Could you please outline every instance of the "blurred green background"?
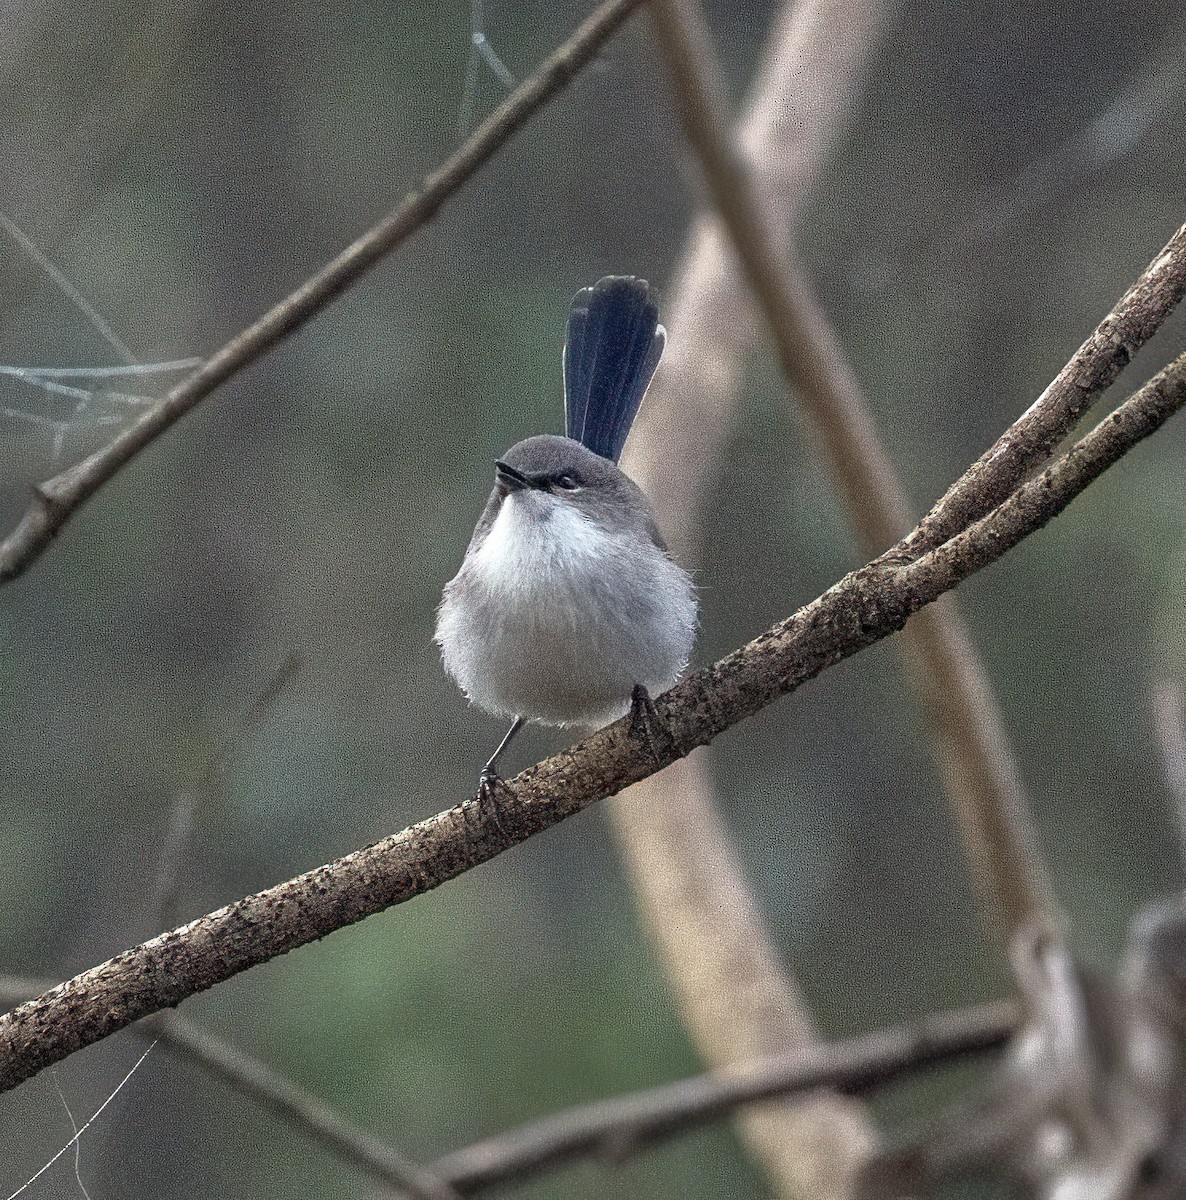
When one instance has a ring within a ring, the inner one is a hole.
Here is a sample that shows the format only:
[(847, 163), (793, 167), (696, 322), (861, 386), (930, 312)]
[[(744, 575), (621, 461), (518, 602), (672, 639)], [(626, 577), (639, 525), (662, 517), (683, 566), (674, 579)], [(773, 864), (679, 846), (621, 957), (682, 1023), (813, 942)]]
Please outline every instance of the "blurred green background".
[[(700, 193), (640, 18), (587, 71), (417, 236), (307, 328), (214, 396), (105, 489), (30, 572), (0, 593), (0, 971), (62, 979), (157, 931), (160, 852), (180, 796), (196, 787), (195, 839), (177, 874), (176, 919), (187, 919), (396, 830), (462, 798), (501, 730), (454, 691), (431, 643), (435, 607), (490, 487), (492, 458), (523, 435), (560, 428), (559, 351), (568, 297), (606, 272), (636, 273), (667, 289)], [(929, 0), (901, 7), (876, 54), (842, 149), (809, 210), (801, 250), (850, 350), (920, 511), (1031, 400), (1186, 216), (1182, 174), (1186, 97), (1180, 6), (1172, 0), (955, 4)], [(0, 205), (77, 284), (143, 361), (210, 352), (323, 263), (456, 147), (469, 45), (469, 4), (69, 5), (47, 0), (3, 12)], [(240, 977), (184, 1010), (291, 1075), (369, 1129), (423, 1160), (539, 1114), (696, 1071), (600, 813), (591, 811), (415, 902)], [(995, 681), (1077, 946), (1090, 961), (1113, 962), (1135, 905), (1182, 882), (1176, 833), (1150, 730), (1149, 674), (1160, 667), (1185, 675), (1186, 427), (1177, 423), (1138, 450), (1055, 523), (959, 592)], [(827, 1033), (838, 1036), (1001, 992), (1007, 980), (978, 926), (918, 712), (907, 702), (896, 648), (883, 644), (718, 740), (710, 752), (746, 869)], [(753, 636), (859, 563), (857, 550), (766, 352), (755, 357), (705, 539), (701, 663)], [(94, 1197), (381, 1195), (358, 1173), (158, 1048), (83, 1142), (82, 1177)], [(612, 1166), (580, 1164), (510, 1192), (527, 1197), (759, 1197), (768, 1193), (724, 1127)], [(44, 1073), (0, 1102), (0, 1191), (15, 1189), (71, 1136), (66, 1111), (89, 1115), (141, 1052), (126, 1034)], [(96, 448), (128, 410), (108, 401), (76, 414), (73, 401), (0, 378), (0, 506), (6, 531), (24, 509), (31, 484)], [(116, 361), (82, 317), (15, 245), (0, 240), (0, 363), (76, 365)], [(585, 4), (486, 2), (484, 31), (512, 72), (524, 77), (588, 10)], [(735, 94), (742, 94), (774, 6), (718, 0), (709, 9)], [(1186, 321), (1176, 316), (1123, 381), (1126, 392), (1183, 347)], [(898, 1089), (878, 1102), (892, 1129), (917, 1118), (940, 1083)], [(300, 668), (259, 722), (243, 716), (288, 655)], [(80, 1196), (68, 1156), (29, 1195)], [(525, 735), (515, 765), (561, 746), (562, 734)], [(482, 67), (474, 101), (478, 118), (499, 99), (502, 85)], [(37, 418), (64, 423), (62, 446)]]

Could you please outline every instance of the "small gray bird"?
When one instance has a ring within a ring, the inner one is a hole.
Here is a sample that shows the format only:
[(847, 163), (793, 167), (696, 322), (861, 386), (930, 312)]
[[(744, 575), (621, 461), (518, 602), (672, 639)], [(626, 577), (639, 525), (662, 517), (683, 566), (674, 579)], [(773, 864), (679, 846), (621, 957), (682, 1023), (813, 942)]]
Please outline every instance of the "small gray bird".
[(495, 463), (495, 485), (470, 542), (460, 571), (445, 587), (435, 635), (446, 670), (472, 702), (492, 714), (514, 719), (510, 729), (482, 771), (483, 790), (492, 782), (498, 758), (525, 721), (558, 726), (599, 726), (627, 713), (635, 696), (667, 690), (684, 671), (695, 638), (697, 601), (690, 577), (669, 555), (642, 490), (616, 466), (641, 401), (662, 354), (666, 336), (645, 280), (613, 275), (578, 293), (571, 303), (563, 361), (566, 437), (539, 435), (519, 442)]

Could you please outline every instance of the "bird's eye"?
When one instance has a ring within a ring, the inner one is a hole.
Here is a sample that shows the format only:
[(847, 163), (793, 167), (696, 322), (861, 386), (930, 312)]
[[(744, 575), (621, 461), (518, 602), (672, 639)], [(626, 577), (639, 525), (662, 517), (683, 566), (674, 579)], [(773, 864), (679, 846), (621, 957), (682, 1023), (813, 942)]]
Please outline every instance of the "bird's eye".
[(554, 482), (556, 487), (563, 490), (577, 490), (579, 485), (572, 476), (565, 474), (556, 478)]

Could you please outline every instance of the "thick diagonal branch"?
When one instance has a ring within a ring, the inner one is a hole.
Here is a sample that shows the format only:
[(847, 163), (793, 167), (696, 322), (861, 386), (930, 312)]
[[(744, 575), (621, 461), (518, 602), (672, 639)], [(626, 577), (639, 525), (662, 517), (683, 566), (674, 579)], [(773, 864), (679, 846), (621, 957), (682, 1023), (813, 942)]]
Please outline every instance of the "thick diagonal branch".
[(0, 1017), (0, 1089), (11, 1088), (73, 1052), (254, 966), (425, 892), (653, 773), (841, 661), (902, 628), (911, 615), (1002, 555), (1063, 510), (1090, 483), (1186, 403), (1186, 354), (1152, 379), (1037, 478), (1023, 485), (997, 509), (948, 542), (909, 564), (891, 552), (851, 573), (810, 604), (711, 666), (697, 671), (655, 701), (656, 716), (672, 734), (662, 747), (633, 740), (628, 716), (571, 748), (528, 769), (501, 789), (495, 814), (490, 803), (471, 799), (350, 855), (213, 912), (106, 961)]
[(999, 504), (1031, 472), (1044, 464), (1086, 411), (1115, 380), (1186, 294), (1186, 225), (1182, 225), (1035, 402), (950, 488), (904, 543), (904, 552), (916, 556), (941, 544)]

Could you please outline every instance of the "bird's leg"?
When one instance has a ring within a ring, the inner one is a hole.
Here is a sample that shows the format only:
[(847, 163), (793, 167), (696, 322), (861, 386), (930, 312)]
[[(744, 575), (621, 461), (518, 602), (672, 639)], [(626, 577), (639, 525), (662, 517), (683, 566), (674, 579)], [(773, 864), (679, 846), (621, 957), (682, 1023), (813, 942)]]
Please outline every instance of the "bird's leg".
[(644, 743), (659, 768), (665, 766), (672, 756), (682, 757), (682, 753), (669, 726), (659, 713), (646, 688), (641, 684), (635, 684), (632, 691), (630, 709), (630, 735), (635, 742)]
[(479, 777), (478, 799), (484, 803), (488, 803), (493, 800), (496, 787), (502, 781), (495, 768), (498, 760), (525, 722), (525, 717), (517, 716), (494, 752), (483, 767)]

